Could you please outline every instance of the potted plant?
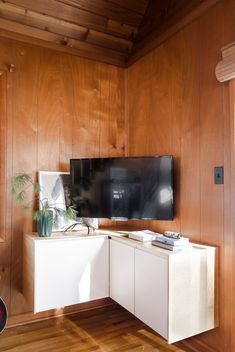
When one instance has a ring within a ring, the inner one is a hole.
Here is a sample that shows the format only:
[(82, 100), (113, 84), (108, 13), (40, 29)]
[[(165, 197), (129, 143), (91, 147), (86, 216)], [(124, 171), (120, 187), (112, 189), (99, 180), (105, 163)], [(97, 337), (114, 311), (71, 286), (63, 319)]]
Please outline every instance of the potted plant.
[(59, 208), (53, 204), (49, 204), (48, 199), (40, 199), (39, 195), (41, 191), (40, 186), (37, 181), (36, 183), (33, 179), (29, 174), (25, 173), (18, 173), (12, 178), (11, 189), (11, 193), (16, 203), (20, 204), (24, 210), (28, 210), (29, 206), (32, 201), (28, 202), (26, 200), (27, 191), (31, 188), (33, 188), (34, 195), (40, 204), (40, 209), (34, 212), (34, 219), (37, 223), (37, 231), (40, 237), (47, 237), (51, 235), (53, 224), (57, 222), (58, 215), (64, 215), (66, 219), (75, 219), (77, 213), (75, 209), (71, 206), (67, 207), (66, 210)]

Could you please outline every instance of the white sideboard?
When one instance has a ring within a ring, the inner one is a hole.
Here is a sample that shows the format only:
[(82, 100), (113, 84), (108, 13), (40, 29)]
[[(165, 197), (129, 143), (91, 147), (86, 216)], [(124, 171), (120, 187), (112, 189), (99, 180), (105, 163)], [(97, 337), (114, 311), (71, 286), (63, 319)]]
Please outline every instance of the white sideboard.
[(31, 235), (26, 235), (24, 243), (24, 293), (34, 313), (84, 302), (90, 301), (109, 296), (109, 241), (108, 236), (85, 237), (69, 238), (42, 238)]
[[(214, 272), (215, 264), (215, 248), (207, 246), (193, 244), (190, 249), (174, 252), (169, 251), (147, 244), (139, 243), (132, 240), (112, 237), (110, 245), (110, 272), (112, 276), (110, 279), (110, 296), (120, 304), (124, 306), (154, 330), (166, 339), (170, 343), (178, 341), (214, 328), (216, 324), (215, 321), (215, 276)], [(123, 257), (118, 258), (116, 254), (121, 252), (120, 244), (122, 247), (123, 252), (129, 253), (129, 266), (125, 267), (122, 263)], [(132, 291), (126, 284), (126, 278), (127, 274), (131, 283)], [(129, 250), (134, 248), (134, 254)], [(119, 280), (123, 274), (124, 280)], [(122, 301), (129, 303), (124, 305)], [(118, 286), (115, 284), (118, 279)]]
[(24, 246), (24, 294), (34, 313), (89, 301), (109, 296), (145, 323), (171, 343), (175, 342), (211, 329), (216, 326), (215, 319), (215, 247), (206, 246), (193, 244), (190, 249), (173, 252), (153, 246), (149, 243), (143, 243), (122, 237), (126, 232), (118, 233), (112, 230), (104, 232), (96, 230), (96, 235), (88, 236), (68, 236), (64, 235), (41, 238), (34, 235), (25, 235)]
[(131, 246), (111, 240), (110, 243), (110, 297), (132, 313), (134, 315), (134, 301), (133, 299), (134, 295), (134, 261), (135, 249)]
[(137, 249), (135, 249), (135, 292), (134, 296), (135, 306), (135, 315), (169, 341), (168, 334), (168, 322), (169, 318), (168, 313), (169, 313), (168, 304), (168, 284), (169, 280), (168, 275), (168, 263), (167, 259), (160, 256), (151, 254)]

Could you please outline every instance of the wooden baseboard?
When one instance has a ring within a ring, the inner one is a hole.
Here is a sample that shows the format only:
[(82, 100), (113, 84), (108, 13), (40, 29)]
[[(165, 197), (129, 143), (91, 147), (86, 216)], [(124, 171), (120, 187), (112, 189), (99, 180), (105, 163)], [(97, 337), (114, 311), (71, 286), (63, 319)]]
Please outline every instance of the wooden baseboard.
[(10, 316), (8, 320), (7, 328), (10, 328), (14, 326), (21, 325), (38, 321), (48, 319), (79, 312), (103, 307), (110, 305), (117, 304), (110, 298), (102, 298), (104, 299), (95, 300), (91, 302), (82, 303), (80, 304), (67, 307), (48, 311), (40, 313), (34, 314), (33, 312), (29, 312), (22, 314), (18, 315)]

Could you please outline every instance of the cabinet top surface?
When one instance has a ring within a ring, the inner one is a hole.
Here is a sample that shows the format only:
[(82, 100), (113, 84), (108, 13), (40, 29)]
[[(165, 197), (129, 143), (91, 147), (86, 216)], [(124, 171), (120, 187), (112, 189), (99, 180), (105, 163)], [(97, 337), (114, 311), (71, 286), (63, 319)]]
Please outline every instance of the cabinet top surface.
[(125, 231), (120, 229), (105, 228), (107, 229), (100, 229), (93, 231), (91, 231), (89, 235), (87, 231), (87, 230), (78, 231), (64, 232), (53, 232), (50, 237), (42, 237), (38, 236), (37, 232), (27, 233), (25, 233), (25, 237), (26, 236), (34, 241), (44, 241), (61, 240), (65, 240), (72, 239), (70, 240), (88, 239), (105, 237), (108, 238), (108, 236), (123, 237), (127, 236), (128, 232), (127, 230)]
[(145, 242), (145, 243), (130, 239), (127, 237), (116, 236), (111, 234), (111, 238), (114, 240), (119, 242), (133, 247), (140, 250), (154, 254), (156, 254), (160, 255), (164, 257), (168, 257), (177, 255), (181, 254), (186, 254), (186, 255), (198, 252), (202, 253), (204, 251), (211, 251), (213, 252), (217, 249), (215, 248), (216, 247), (199, 244), (197, 244), (190, 242), (190, 246), (182, 250), (174, 251), (169, 250), (158, 247), (151, 244), (151, 242)]
[(49, 237), (39, 237), (37, 233), (26, 233), (25, 236), (29, 238), (35, 242), (42, 241), (58, 241), (75, 240), (79, 240), (99, 238), (110, 238), (123, 244), (154, 254), (158, 254), (164, 257), (168, 257), (171, 256), (186, 253), (199, 252), (207, 250), (215, 251), (215, 247), (198, 244), (192, 243), (190, 247), (183, 250), (177, 251), (172, 251), (160, 248), (161, 247), (154, 246), (149, 242), (141, 242), (128, 238), (128, 232), (130, 229), (126, 230), (123, 226), (123, 229), (118, 229), (109, 228), (96, 230), (90, 234), (87, 233), (87, 231), (61, 232), (55, 232)]

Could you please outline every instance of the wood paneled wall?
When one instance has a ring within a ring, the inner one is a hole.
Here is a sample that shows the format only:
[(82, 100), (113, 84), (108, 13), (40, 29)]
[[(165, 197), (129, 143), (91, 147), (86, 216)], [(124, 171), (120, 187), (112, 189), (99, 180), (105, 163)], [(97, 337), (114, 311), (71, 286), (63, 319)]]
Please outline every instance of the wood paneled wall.
[[(128, 69), (127, 78), (128, 109), (127, 114), (129, 121), (129, 149), (128, 154), (132, 156), (143, 155), (173, 155), (175, 162), (175, 217), (174, 221), (165, 222), (159, 221), (138, 222), (141, 227), (148, 228), (159, 231), (170, 230), (180, 231), (193, 240), (217, 246), (219, 250), (219, 328), (186, 341), (185, 345), (193, 347), (193, 351), (204, 352), (208, 351), (231, 352), (235, 350), (235, 346), (232, 338), (235, 311), (231, 309), (231, 304), (234, 294), (231, 284), (234, 273), (232, 269), (233, 263), (231, 255), (235, 250), (231, 245), (231, 221), (232, 215), (230, 205), (231, 198), (230, 127), (228, 97), (228, 84), (222, 84), (216, 81), (215, 74), (215, 66), (221, 57), (220, 50), (223, 45), (235, 40), (235, 30), (233, 24), (235, 20), (235, 1), (225, 0), (220, 2), (201, 17), (186, 27), (145, 57)], [(225, 178), (225, 185), (214, 185), (214, 166), (224, 166)]]
[[(8, 195), (6, 203), (7, 215), (5, 230), (1, 227), (0, 257), (0, 295), (6, 300), (11, 316), (20, 315), (29, 310), (21, 292), (22, 264), (22, 233), (32, 229), (32, 210), (24, 214), (12, 201), (9, 195), (11, 176), (17, 172), (24, 171), (36, 176), (37, 170), (48, 170), (69, 171), (69, 158), (84, 157), (115, 156), (125, 155), (125, 74), (122, 69), (112, 66), (95, 62), (8, 40), (0, 39), (0, 69), (6, 71), (0, 77), (0, 91), (1, 143), (0, 147), (1, 163), (1, 198), (5, 189)], [(3, 212), (4, 206), (1, 201), (0, 217), (2, 221), (4, 216)], [(10, 64), (14, 64), (15, 68), (14, 72), (9, 73)], [(6, 177), (8, 187), (4, 187)], [(33, 197), (29, 194), (29, 201)], [(1, 221), (2, 227), (5, 222)]]
[[(222, 84), (216, 81), (214, 72), (216, 64), (220, 59), (220, 47), (235, 40), (235, 0), (222, 0), (203, 16), (186, 27), (145, 57), (126, 70), (85, 60), (8, 40), (0, 39), (0, 70), (8, 68), (12, 62), (15, 66), (15, 72), (5, 73), (0, 82), (1, 97), (7, 96), (6, 106), (0, 101), (1, 123), (7, 118), (6, 131), (1, 127), (1, 137), (6, 132), (7, 143), (6, 156), (7, 160), (6, 181), (8, 190), (10, 175), (23, 170), (35, 175), (37, 170), (68, 170), (69, 157), (160, 155), (169, 154), (175, 156), (175, 218), (173, 222), (139, 221), (135, 225), (160, 231), (175, 230), (183, 232), (193, 240), (219, 246), (219, 328), (186, 341), (185, 345), (195, 351), (231, 352), (235, 350), (234, 328), (233, 279), (234, 241), (232, 237), (231, 221), (233, 214), (231, 210), (231, 123), (229, 111), (229, 91), (227, 83)], [(29, 309), (21, 293), (21, 273), (22, 233), (32, 228), (32, 213), (23, 214), (7, 197), (5, 230), (0, 235), (0, 294), (6, 299), (11, 315), (20, 316)], [(214, 185), (213, 179), (214, 165), (225, 167), (225, 185)]]

